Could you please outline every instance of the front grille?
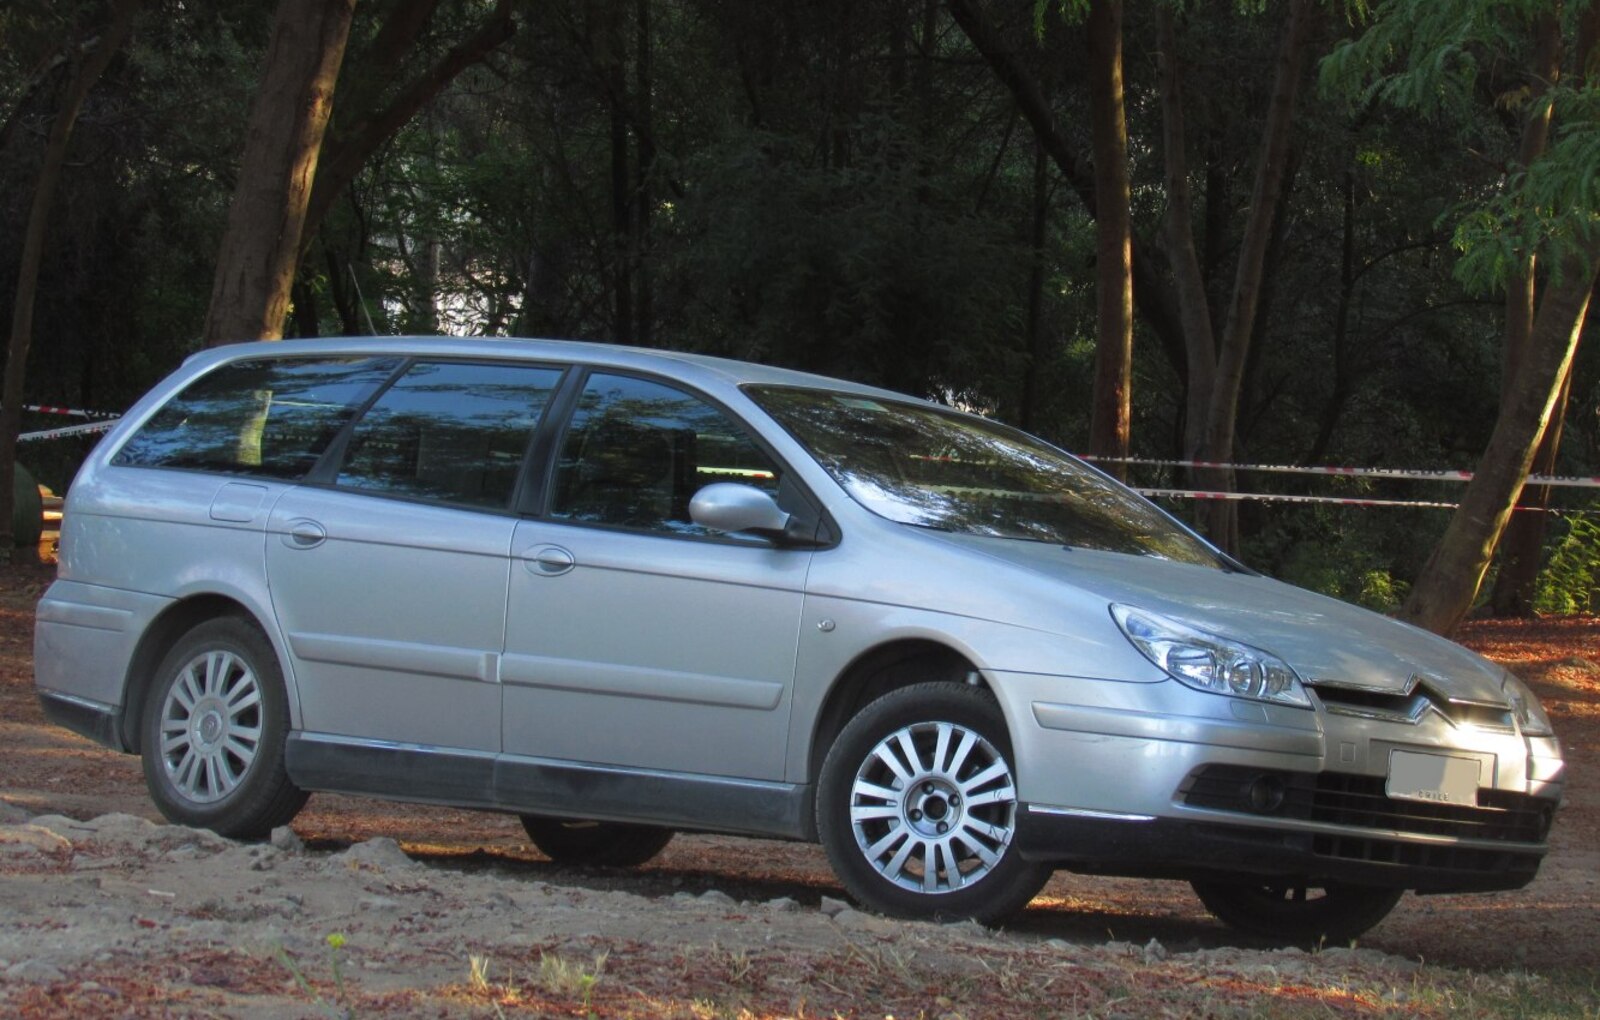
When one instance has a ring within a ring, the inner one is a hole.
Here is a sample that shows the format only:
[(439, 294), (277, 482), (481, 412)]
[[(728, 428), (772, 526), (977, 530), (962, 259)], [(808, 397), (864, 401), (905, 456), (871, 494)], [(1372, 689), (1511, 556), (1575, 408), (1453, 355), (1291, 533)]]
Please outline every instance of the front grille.
[[(1554, 814), (1551, 802), (1524, 794), (1499, 790), (1480, 790), (1478, 807), (1470, 807), (1388, 798), (1383, 778), (1335, 773), (1298, 773), (1216, 764), (1197, 769), (1180, 792), (1185, 805), (1249, 814), (1255, 816), (1322, 822), (1355, 829), (1390, 830), (1410, 834), (1531, 844), (1544, 842)], [(1281, 798), (1262, 797), (1263, 783), (1267, 789), (1281, 791)], [(1328, 855), (1346, 857), (1348, 853), (1328, 851)], [(1370, 859), (1364, 850), (1358, 859)]]
[(1403, 690), (1390, 692), (1343, 685), (1332, 681), (1312, 680), (1309, 684), (1324, 708), (1334, 714), (1387, 720), (1416, 726), (1431, 711), (1455, 726), (1467, 726), (1499, 732), (1514, 732), (1512, 717), (1509, 706), (1453, 700), (1425, 678), (1414, 675)]

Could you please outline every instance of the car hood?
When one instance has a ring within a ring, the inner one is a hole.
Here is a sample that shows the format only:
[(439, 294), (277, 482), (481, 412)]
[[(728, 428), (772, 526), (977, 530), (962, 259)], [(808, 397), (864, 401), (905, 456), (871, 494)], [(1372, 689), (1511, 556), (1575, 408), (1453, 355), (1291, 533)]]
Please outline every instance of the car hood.
[(1155, 612), (1275, 654), (1291, 664), (1303, 680), (1403, 692), (1415, 675), (1428, 677), (1451, 698), (1504, 705), (1503, 669), (1458, 645), (1431, 633), (1347, 603), (1259, 575), (1177, 563), (1158, 558), (1061, 547), (1050, 544), (972, 536), (940, 535), (941, 539), (1075, 587), (1105, 600)]

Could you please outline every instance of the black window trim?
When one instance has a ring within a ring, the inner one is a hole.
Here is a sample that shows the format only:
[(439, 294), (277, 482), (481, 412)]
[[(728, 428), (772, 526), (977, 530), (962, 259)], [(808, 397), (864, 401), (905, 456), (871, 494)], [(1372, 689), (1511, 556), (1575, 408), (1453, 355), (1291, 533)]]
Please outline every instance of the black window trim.
[[(531, 457), (540, 435), (550, 421), (552, 409), (561, 397), (573, 374), (574, 365), (553, 360), (416, 354), (403, 356), (403, 362), (345, 424), (314, 467), (298, 484), (369, 498), (377, 498), (417, 505), (499, 516), (516, 516), (519, 495), (530, 472)], [(489, 506), (338, 484), (337, 479), (342, 469), (355, 428), (372, 407), (417, 364), (468, 365), (516, 368), (533, 367), (553, 370), (558, 373), (549, 398), (529, 434), (510, 496), (503, 505)]]
[[(144, 416), (105, 456), (105, 466), (119, 469), (173, 471), (194, 474), (246, 479), (261, 483), (291, 486), (307, 484), (322, 468), (328, 456), (344, 442), (353, 424), (406, 368), (411, 357), (398, 352), (344, 353), (330, 352), (324, 353), (310, 352), (279, 355), (271, 353), (243, 356), (221, 361), (189, 379)], [(154, 464), (127, 464), (118, 462), (128, 445), (143, 432), (158, 415), (200, 382), (241, 364), (254, 361), (277, 362), (379, 361), (398, 357), (398, 365), (351, 414), (308, 470), (297, 479), (205, 466)]]
[(654, 383), (683, 393), (714, 408), (748, 436), (751, 441), (779, 467), (788, 486), (810, 520), (816, 522), (817, 544), (803, 547), (806, 551), (819, 551), (839, 545), (840, 531), (832, 516), (791, 465), (746, 418), (733, 410), (723, 401), (682, 380), (656, 372), (602, 364), (584, 363), (575, 365), (566, 383), (566, 390), (553, 398), (539, 435), (535, 437), (534, 454), (543, 465), (522, 493), (524, 499), (514, 504), (522, 517), (545, 523), (666, 539), (754, 548), (780, 549), (787, 548), (767, 538), (754, 542), (750, 536), (689, 535), (638, 527), (554, 517), (549, 508), (560, 452), (569, 433), (578, 401), (594, 374), (611, 375)]

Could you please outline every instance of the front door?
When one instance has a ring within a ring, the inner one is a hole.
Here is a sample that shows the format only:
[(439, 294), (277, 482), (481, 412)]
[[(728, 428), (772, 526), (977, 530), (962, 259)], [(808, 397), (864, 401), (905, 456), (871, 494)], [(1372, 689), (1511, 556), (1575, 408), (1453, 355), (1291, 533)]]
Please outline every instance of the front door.
[(504, 749), (507, 754), (662, 771), (776, 780), (782, 779), (797, 643), (810, 552), (775, 548), (764, 540), (713, 535), (689, 520), (688, 500), (702, 484), (736, 480), (778, 493), (782, 469), (728, 414), (701, 398), (654, 380), (597, 372), (588, 379), (558, 450), (546, 515), (519, 523), (514, 536), (504, 662)]

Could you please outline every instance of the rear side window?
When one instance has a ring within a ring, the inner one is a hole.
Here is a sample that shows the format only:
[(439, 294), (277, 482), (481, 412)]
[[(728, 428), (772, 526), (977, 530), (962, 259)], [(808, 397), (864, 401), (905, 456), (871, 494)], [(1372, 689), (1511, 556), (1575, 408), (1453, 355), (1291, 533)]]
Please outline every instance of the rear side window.
[(351, 416), (399, 366), (400, 358), (358, 358), (257, 359), (227, 364), (193, 382), (164, 406), (116, 453), (113, 463), (128, 466), (180, 468), (292, 480), (305, 476)]
[(357, 422), (336, 484), (394, 495), (485, 508), (507, 508), (531, 434), (561, 377), (560, 369), (521, 365), (420, 362), (412, 366)]

